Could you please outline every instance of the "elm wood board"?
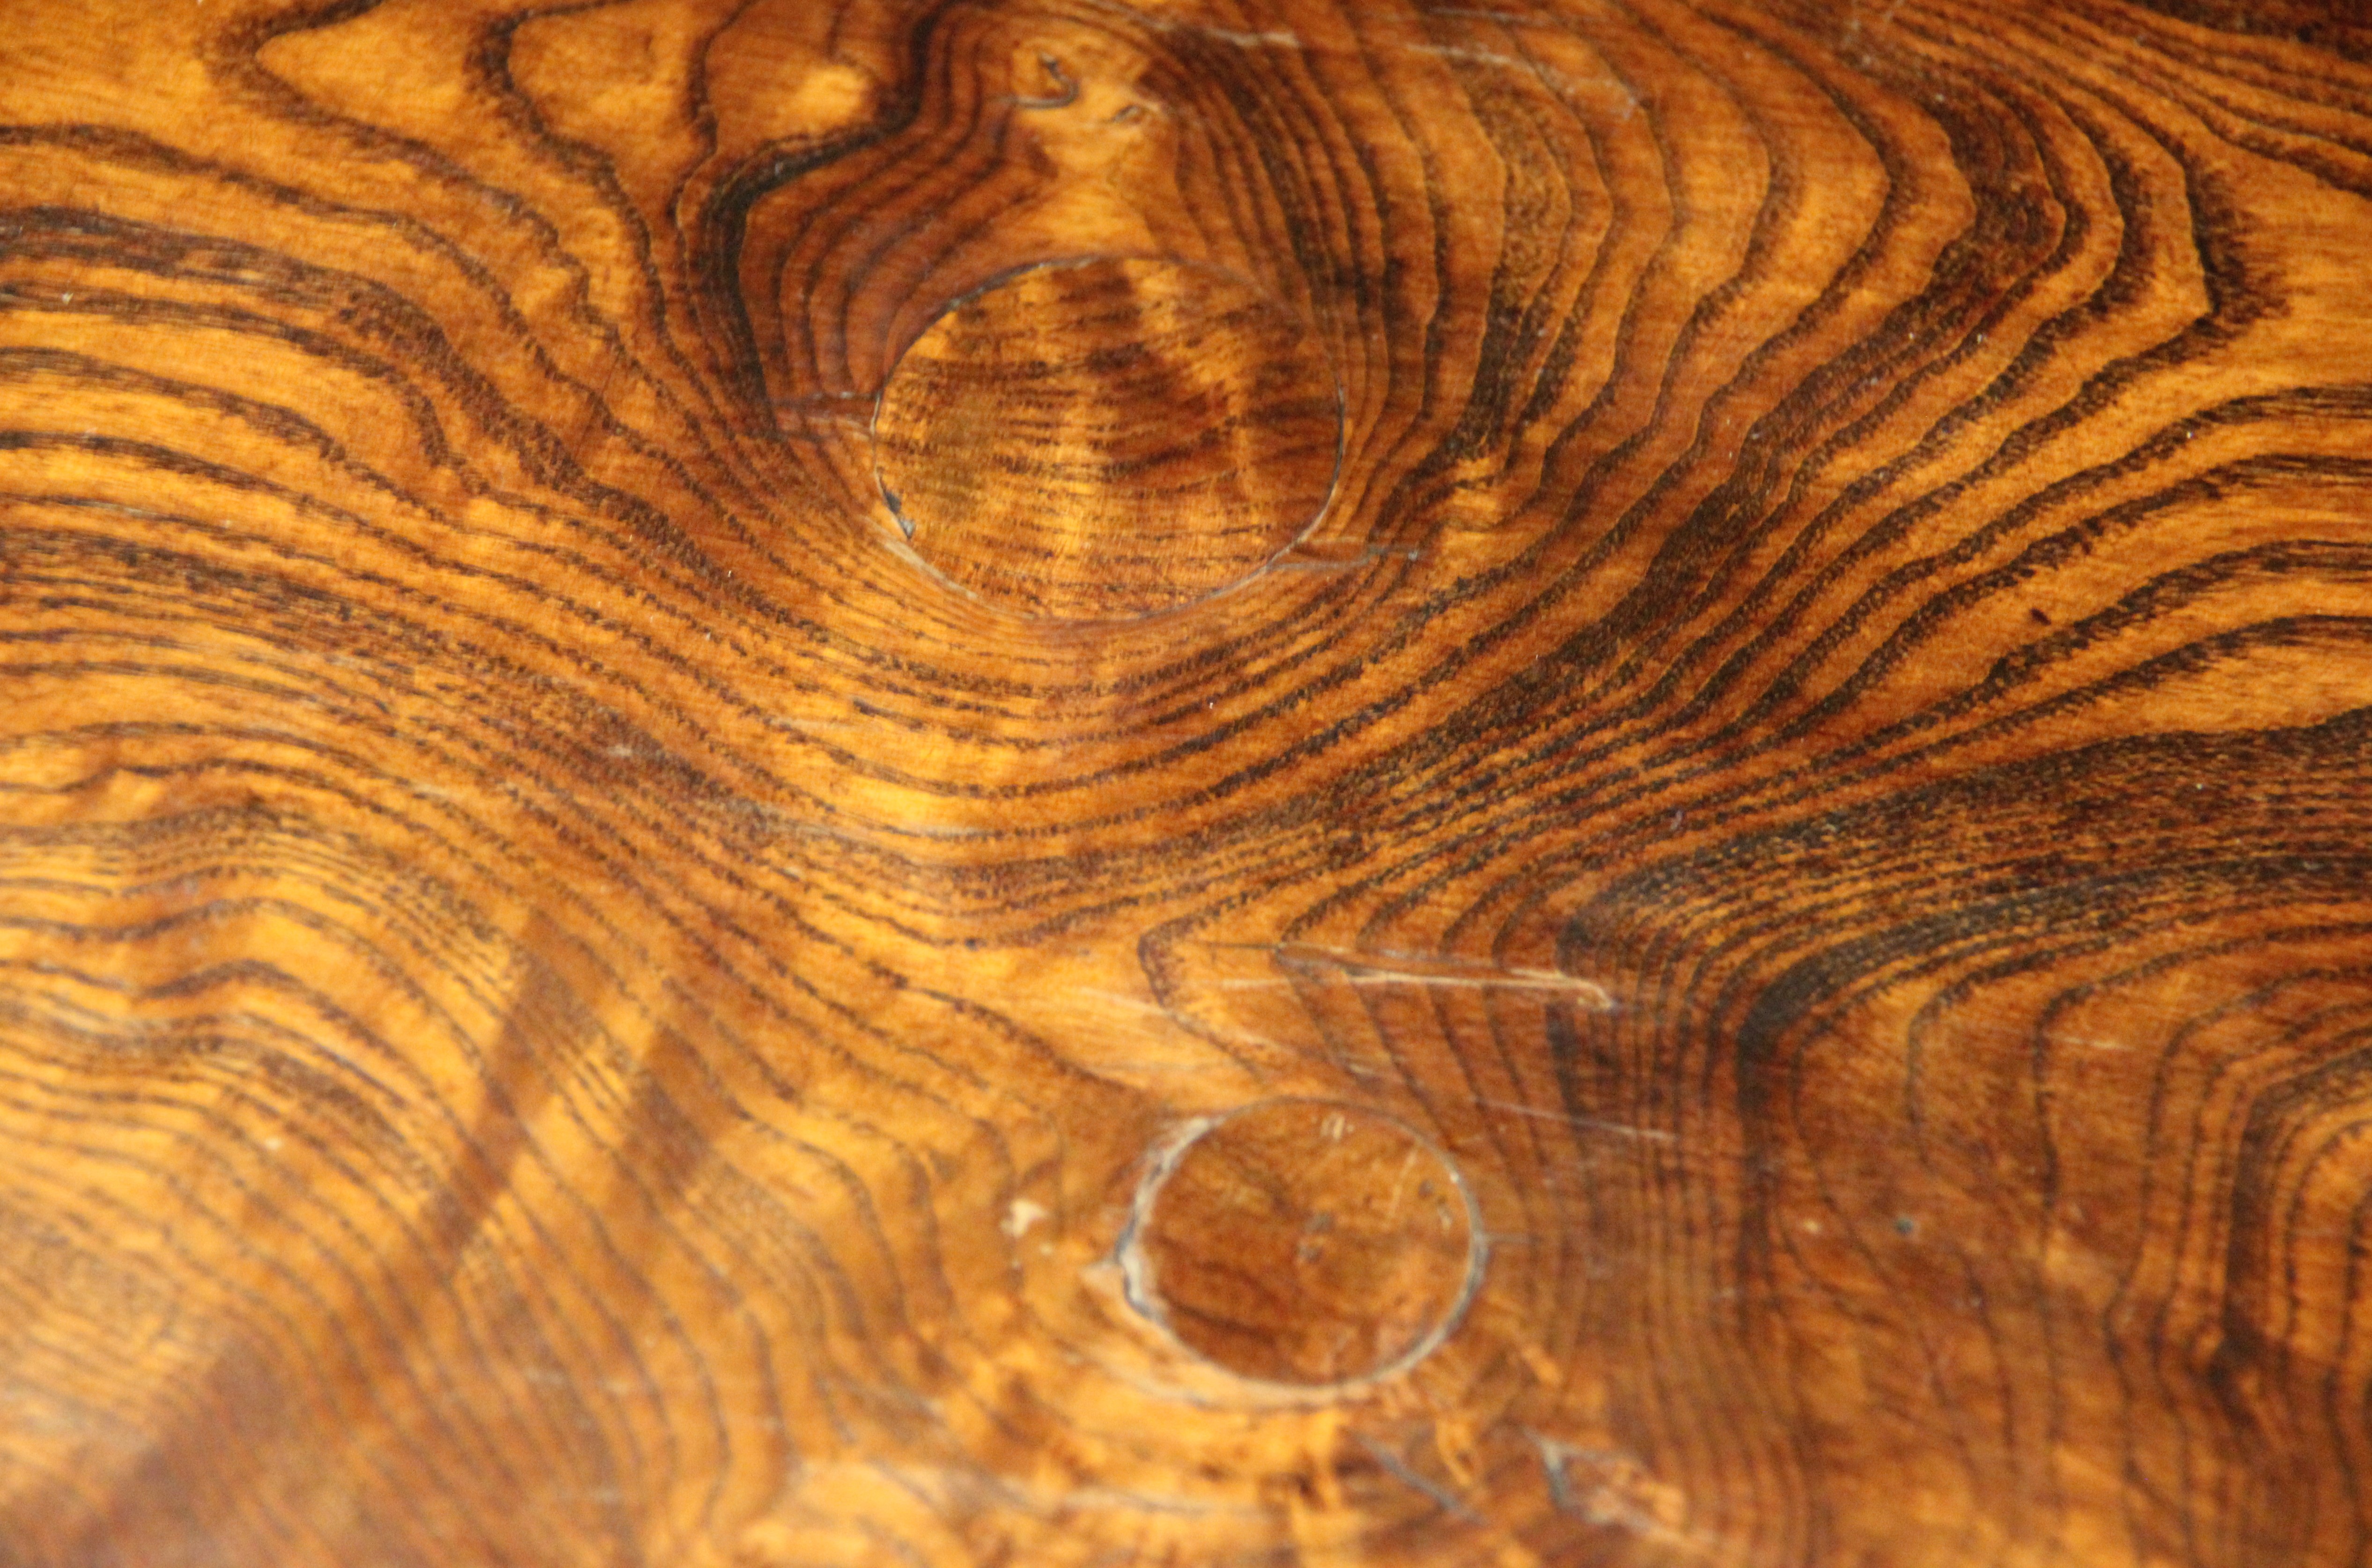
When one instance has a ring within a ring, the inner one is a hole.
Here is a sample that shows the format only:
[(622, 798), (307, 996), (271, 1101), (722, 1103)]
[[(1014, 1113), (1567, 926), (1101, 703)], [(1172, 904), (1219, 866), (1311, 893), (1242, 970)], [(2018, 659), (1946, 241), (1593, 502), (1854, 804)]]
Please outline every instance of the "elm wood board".
[(13, 0), (0, 47), (0, 1560), (12, 1567), (1610, 1565), (2344, 1564), (2372, 1542), (2372, 31), (2308, 5), (1296, 0), (618, 0), (532, 7), (494, 0)]

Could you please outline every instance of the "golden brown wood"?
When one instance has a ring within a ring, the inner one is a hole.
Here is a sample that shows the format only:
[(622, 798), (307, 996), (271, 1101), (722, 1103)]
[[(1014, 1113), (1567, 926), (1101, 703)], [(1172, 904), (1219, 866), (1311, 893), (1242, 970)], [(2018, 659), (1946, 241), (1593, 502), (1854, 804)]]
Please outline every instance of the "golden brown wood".
[(1251, 1382), (1351, 1392), (1409, 1369), (1455, 1330), (1487, 1268), (1489, 1247), (1455, 1164), (1404, 1125), (1357, 1109), (1319, 1100), (1281, 1098), (1186, 1123), (1151, 1161), (1116, 1253), (1132, 1305), (1197, 1353)]
[(964, 588), (1021, 613), (1093, 620), (1171, 609), (1227, 587), (1267, 564), (1319, 518), (1337, 478), (1341, 394), (1324, 360), (1287, 310), (1237, 277), (1173, 262), (1110, 259), (1030, 268), (958, 304), (904, 350), (881, 389), (872, 432), (883, 498), (922, 555)]
[(0, 1563), (758, 1568), (1710, 1564), (1751, 1568), (2348, 1564), (2372, 1555), (2372, 29), (2338, 6), (2104, 0), (17, 0), (0, 48)]

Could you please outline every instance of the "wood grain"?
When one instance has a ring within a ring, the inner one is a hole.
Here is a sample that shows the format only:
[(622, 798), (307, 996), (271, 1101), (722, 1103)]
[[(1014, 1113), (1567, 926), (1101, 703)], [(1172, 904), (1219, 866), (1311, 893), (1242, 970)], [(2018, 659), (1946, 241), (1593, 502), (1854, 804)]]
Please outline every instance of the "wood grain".
[(1289, 313), (1242, 281), (1205, 269), (1118, 259), (1030, 268), (958, 304), (905, 349), (881, 389), (872, 433), (883, 499), (921, 556), (962, 587), (1013, 610), (1085, 620), (1127, 617), (1176, 607), (1227, 587), (1267, 564), (1317, 521), (1334, 486), (1341, 447), (1340, 393), (1330, 369)]
[(0, 1562), (31, 1568), (1670, 1565), (2344, 1565), (2372, 1555), (2372, 30), (2342, 6), (2017, 0), (17, 0), (0, 39)]

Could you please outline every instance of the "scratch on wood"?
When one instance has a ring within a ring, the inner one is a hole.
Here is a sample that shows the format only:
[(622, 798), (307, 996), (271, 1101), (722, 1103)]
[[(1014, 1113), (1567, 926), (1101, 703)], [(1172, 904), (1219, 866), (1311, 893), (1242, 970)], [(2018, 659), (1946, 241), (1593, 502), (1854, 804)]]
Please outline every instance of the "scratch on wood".
[(1615, 1527), (1649, 1539), (1702, 1552), (1707, 1549), (1699, 1533), (1686, 1529), (1686, 1499), (1677, 1487), (1655, 1478), (1634, 1457), (1615, 1450), (1588, 1448), (1530, 1431), (1528, 1434), (1539, 1450), (1553, 1504), (1595, 1525)]
[[(1352, 984), (1405, 984), (1543, 991), (1564, 993), (1603, 1013), (1615, 1010), (1611, 994), (1599, 982), (1558, 971), (1486, 964), (1460, 958), (1392, 954), (1370, 954), (1287, 942), (1271, 949), (1278, 962), (1289, 967), (1337, 969)], [(1253, 988), (1285, 982), (1267, 979), (1239, 979), (1220, 982), (1229, 989)]]
[(1380, 1468), (1399, 1481), (1434, 1501), (1444, 1512), (1467, 1520), (1480, 1522), (1481, 1516), (1471, 1506), (1447, 1488), (1415, 1469), (1384, 1446), (1365, 1434), (1355, 1432), (1351, 1434), (1375, 1459)]

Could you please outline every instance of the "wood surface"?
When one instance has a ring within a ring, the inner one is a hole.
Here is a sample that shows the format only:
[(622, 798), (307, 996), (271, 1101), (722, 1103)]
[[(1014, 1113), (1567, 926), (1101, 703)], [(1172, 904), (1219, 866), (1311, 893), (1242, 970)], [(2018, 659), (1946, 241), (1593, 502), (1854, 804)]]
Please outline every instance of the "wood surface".
[(2372, 1557), (2372, 28), (2343, 4), (2079, 0), (6, 0), (0, 39), (0, 1552), (6, 1568), (2295, 1568)]

